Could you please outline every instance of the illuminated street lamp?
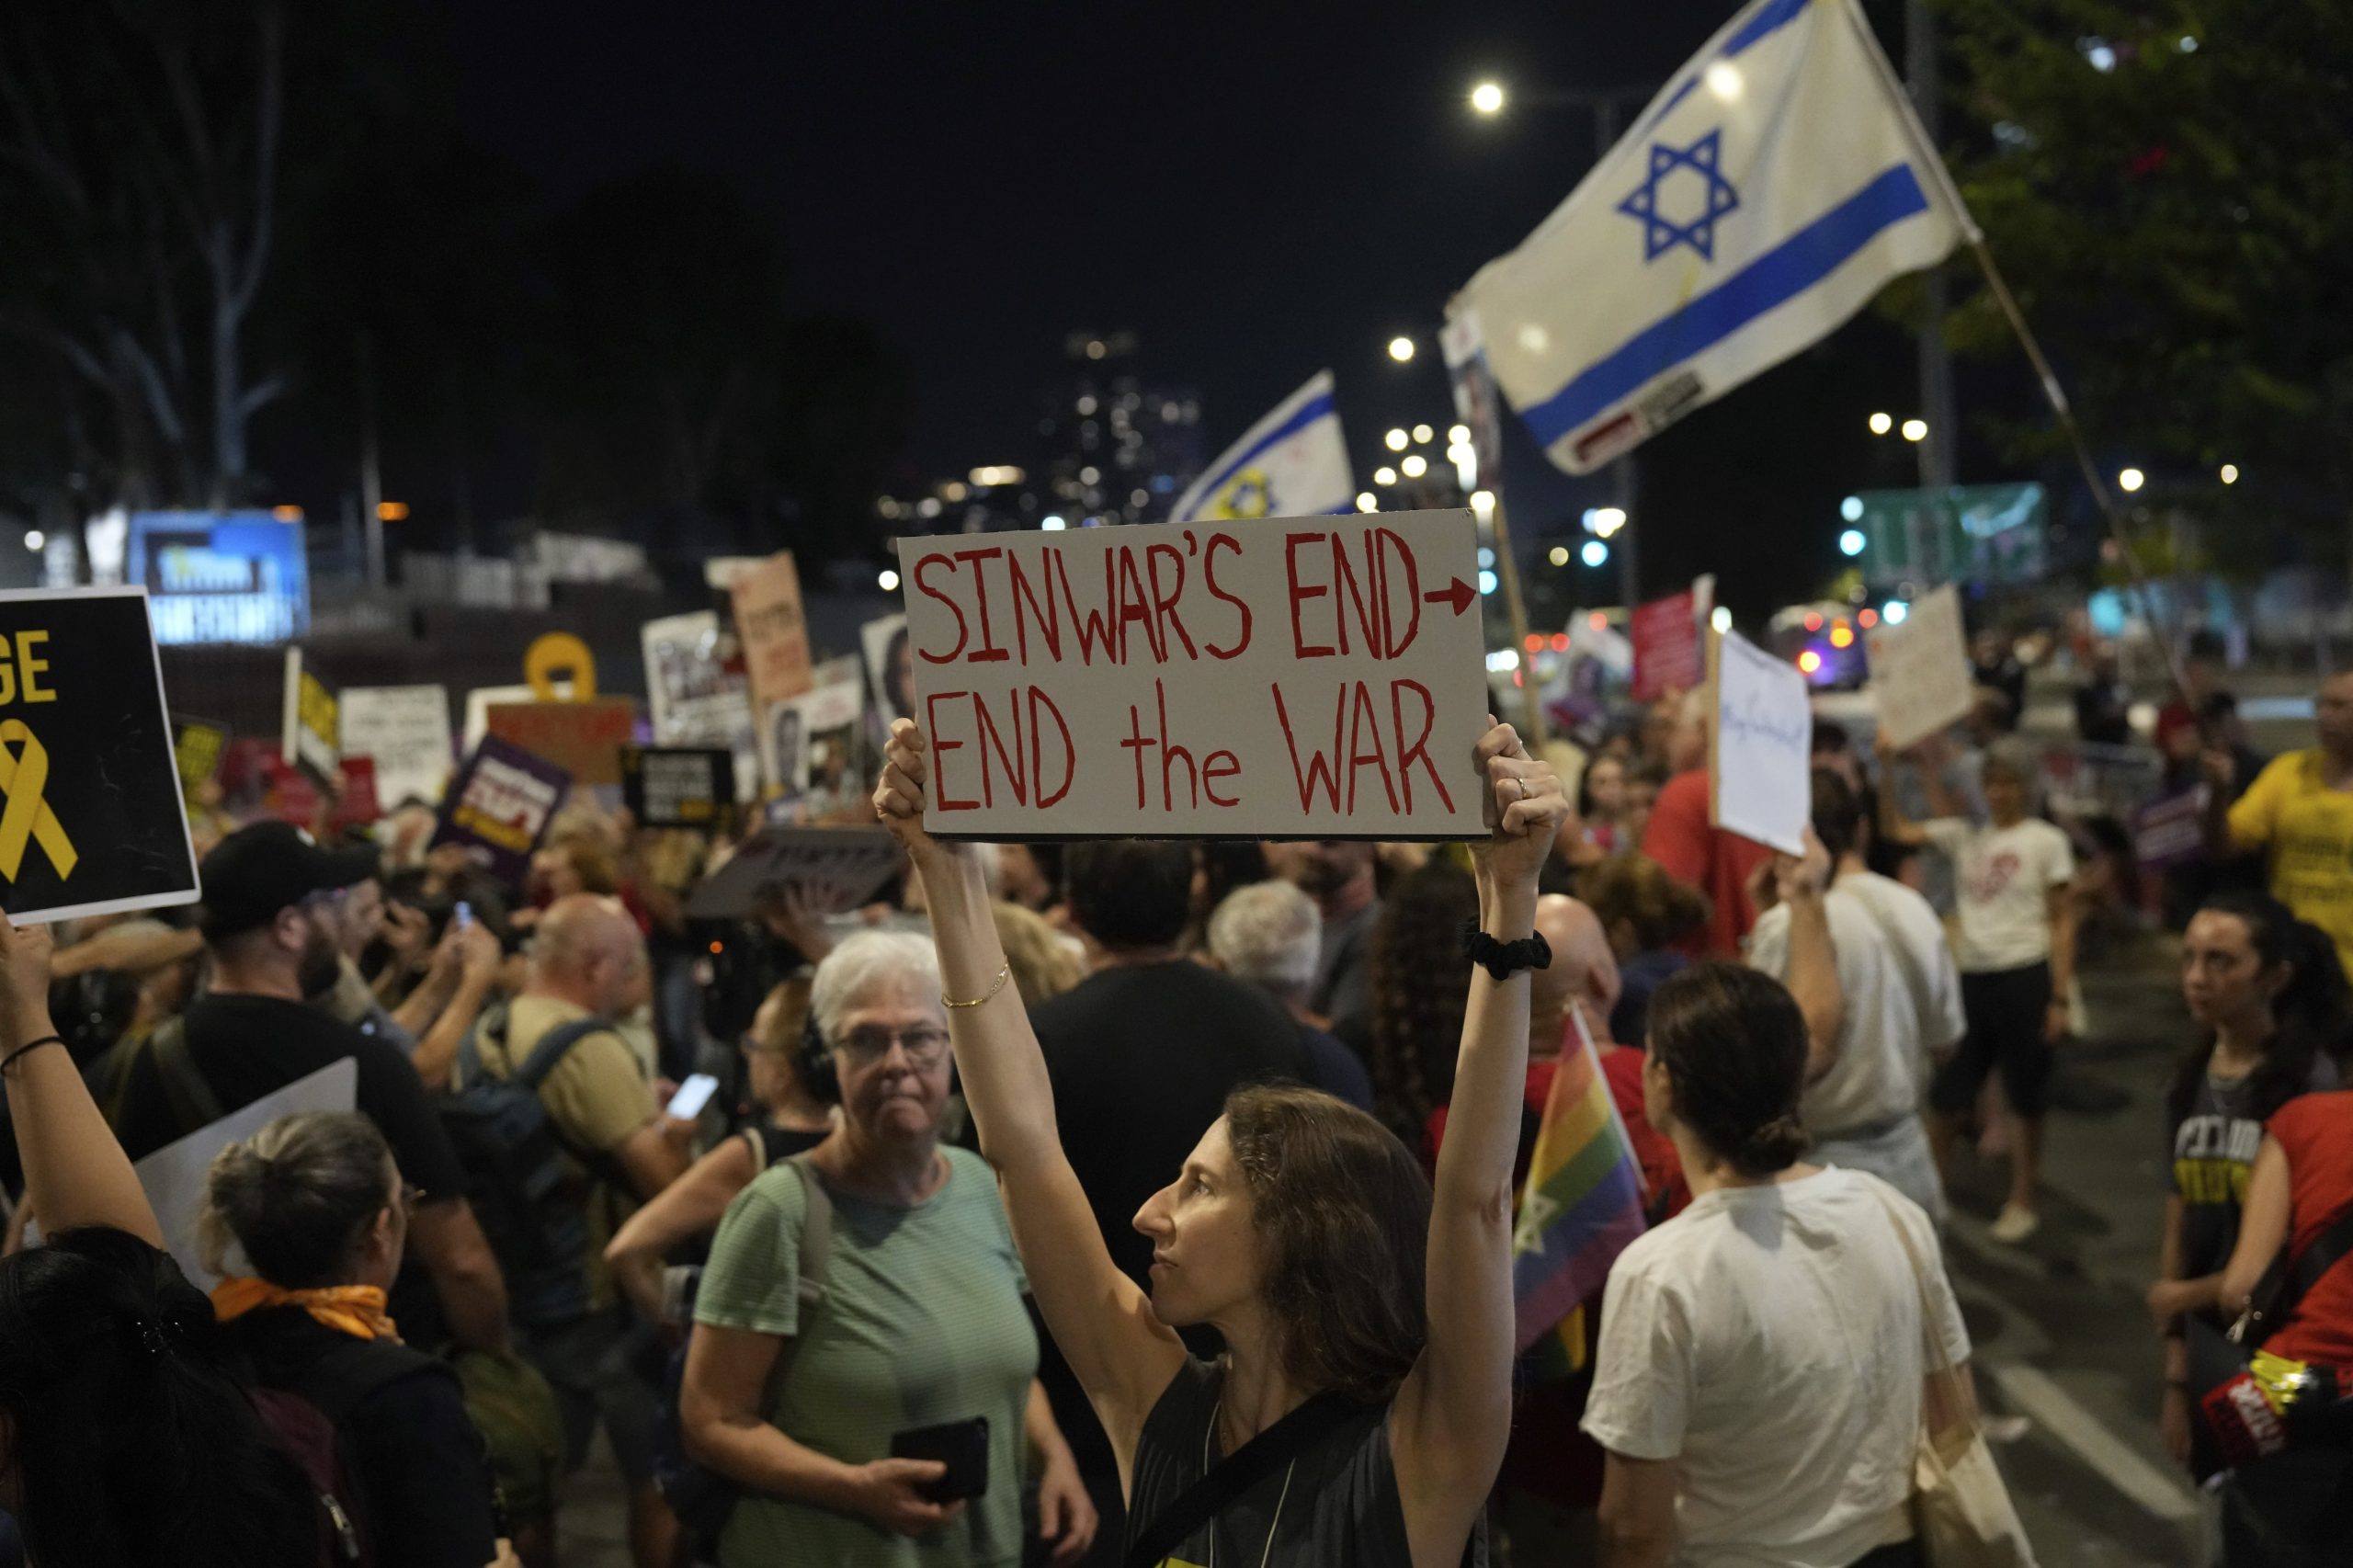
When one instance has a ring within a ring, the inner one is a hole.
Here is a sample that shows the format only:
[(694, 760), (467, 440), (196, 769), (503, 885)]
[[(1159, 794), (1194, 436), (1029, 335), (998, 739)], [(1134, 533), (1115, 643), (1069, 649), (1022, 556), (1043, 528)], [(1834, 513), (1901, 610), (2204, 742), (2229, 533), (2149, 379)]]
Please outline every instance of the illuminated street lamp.
[(1915, 417), (1904, 420), (1901, 427), (1901, 434), (1907, 442), (1917, 443), (1925, 439), (1929, 430), (1926, 420)]
[(1374, 494), (1369, 491), (1359, 493), (1356, 497), (1356, 506), (1360, 513), (1375, 513), (1379, 508), (1378, 499)]
[(1397, 482), (1398, 477), (1395, 470), (1390, 467), (1384, 466), (1375, 471), (1373, 476), (1375, 483), (1383, 486), (1393, 486)]
[(1873, 435), (1882, 436), (1888, 434), (1893, 426), (1893, 416), (1884, 412), (1874, 412), (1869, 417), (1869, 428)]
[(1506, 92), (1499, 84), (1490, 80), (1481, 82), (1474, 85), (1469, 94), (1469, 103), (1473, 111), (1483, 116), (1492, 117), (1501, 112), (1506, 102)]
[(1406, 455), (1400, 464), (1403, 473), (1409, 478), (1420, 478), (1427, 472), (1427, 460), (1417, 453)]
[(1384, 436), (1384, 444), (1391, 451), (1403, 451), (1409, 443), (1407, 432), (1404, 429), (1392, 427)]
[(1428, 444), (1434, 437), (1433, 427), (1427, 424), (1419, 424), (1415, 426), (1412, 432), (1412, 438), (1415, 444)]
[(1400, 335), (1392, 338), (1386, 347), (1392, 360), (1401, 363), (1408, 362), (1413, 358), (1415, 351), (1414, 340), (1410, 336)]
[(2238, 481), (2240, 471), (2235, 464), (2226, 463), (2221, 466), (2219, 477), (2222, 483), (2226, 485), (2233, 484)]
[(2141, 490), (2145, 483), (2145, 474), (2138, 468), (2127, 467), (2118, 473), (2118, 485), (2126, 493), (2135, 493)]

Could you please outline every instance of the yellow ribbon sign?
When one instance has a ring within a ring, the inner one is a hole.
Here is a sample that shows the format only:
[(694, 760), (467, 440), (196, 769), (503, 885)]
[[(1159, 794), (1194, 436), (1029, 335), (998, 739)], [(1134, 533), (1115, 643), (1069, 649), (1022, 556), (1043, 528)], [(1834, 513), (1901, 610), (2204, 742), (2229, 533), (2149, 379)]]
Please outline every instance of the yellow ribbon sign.
[(566, 700), (559, 692), (554, 678), (558, 673), (569, 674), (572, 688), (568, 699), (581, 702), (597, 697), (596, 668), (593, 653), (582, 639), (566, 632), (549, 632), (538, 638), (528, 650), (524, 663), (526, 680), (541, 701)]
[[(0, 721), (0, 792), (6, 792), (6, 809), (0, 809), (0, 876), (14, 883), (21, 869), (28, 840), (38, 842), (62, 879), (70, 877), (79, 857), (44, 795), (50, 764), (45, 749), (21, 720)], [(21, 746), (21, 753), (12, 754), (7, 748), (11, 743)]]

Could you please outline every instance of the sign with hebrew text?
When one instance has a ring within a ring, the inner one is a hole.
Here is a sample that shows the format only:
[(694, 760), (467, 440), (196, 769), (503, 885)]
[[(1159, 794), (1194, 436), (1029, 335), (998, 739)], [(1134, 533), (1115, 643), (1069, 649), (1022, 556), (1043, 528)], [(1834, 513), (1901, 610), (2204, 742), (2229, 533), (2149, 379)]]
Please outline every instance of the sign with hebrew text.
[(1482, 837), (1482, 780), (1472, 754), (1488, 722), (1473, 516), (1454, 510), (907, 540), (901, 546), (917, 716), (929, 738), (933, 770), (926, 823), (933, 834), (1006, 838), (1119, 836), (1461, 838)]

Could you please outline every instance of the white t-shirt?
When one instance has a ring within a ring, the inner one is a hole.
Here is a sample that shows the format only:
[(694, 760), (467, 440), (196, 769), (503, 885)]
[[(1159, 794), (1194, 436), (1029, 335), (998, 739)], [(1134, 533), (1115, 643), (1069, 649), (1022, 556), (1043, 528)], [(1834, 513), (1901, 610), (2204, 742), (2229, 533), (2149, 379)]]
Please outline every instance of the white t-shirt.
[(1903, 1532), (1930, 1351), (1915, 1274), (1890, 1217), (1894, 1211), (1927, 1269), (1940, 1355), (1958, 1365), (1969, 1356), (1968, 1339), (1927, 1216), (1885, 1184), (1862, 1173), (1828, 1168), (1784, 1184), (1717, 1189), (1699, 1197), (1683, 1213), (1639, 1238), (1616, 1260), (1606, 1290), (1596, 1375), (1582, 1428), (1608, 1450), (1633, 1459), (1679, 1460), (1677, 1568), (1842, 1568)]
[[(1819, 1141), (1908, 1115), (1916, 1108), (1925, 1057), (1916, 1013), (1888, 937), (1866, 903), (1841, 888), (1833, 887), (1823, 899), (1845, 1006), (1836, 1059), (1824, 1076), (1804, 1088), (1800, 1113), (1808, 1131)], [(1790, 910), (1781, 903), (1762, 915), (1745, 942), (1748, 964), (1778, 980), (1788, 981)]]
[(2064, 833), (2048, 822), (2028, 817), (2008, 827), (1978, 826), (1960, 819), (1942, 818), (1921, 824), (1929, 843), (1955, 862), (1960, 937), (1959, 967), (1963, 973), (1987, 973), (2029, 967), (2050, 958), (2051, 932), (2046, 895), (2049, 889), (2070, 882), (2075, 875), (2072, 850)]
[(1857, 896), (1880, 922), (1915, 1005), (1922, 1044), (1938, 1051), (1956, 1044), (1966, 1032), (1966, 1019), (1961, 995), (1957, 964), (1942, 922), (1928, 899), (1902, 882), (1870, 871), (1856, 871), (1839, 877), (1835, 888)]

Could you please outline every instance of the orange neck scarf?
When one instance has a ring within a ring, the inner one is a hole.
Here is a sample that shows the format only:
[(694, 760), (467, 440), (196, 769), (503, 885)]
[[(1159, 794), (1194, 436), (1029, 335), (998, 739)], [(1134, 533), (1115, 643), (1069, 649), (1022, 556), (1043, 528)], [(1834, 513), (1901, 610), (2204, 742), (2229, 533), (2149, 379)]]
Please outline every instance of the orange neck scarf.
[(352, 1285), (290, 1290), (256, 1278), (232, 1277), (220, 1280), (210, 1295), (218, 1320), (225, 1323), (263, 1308), (289, 1305), (300, 1307), (321, 1324), (358, 1338), (400, 1341), (393, 1320), (386, 1313), (386, 1293), (381, 1287)]

